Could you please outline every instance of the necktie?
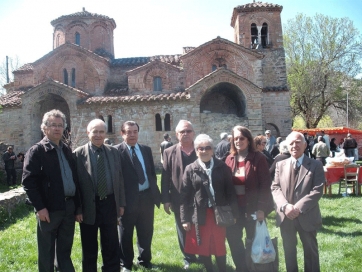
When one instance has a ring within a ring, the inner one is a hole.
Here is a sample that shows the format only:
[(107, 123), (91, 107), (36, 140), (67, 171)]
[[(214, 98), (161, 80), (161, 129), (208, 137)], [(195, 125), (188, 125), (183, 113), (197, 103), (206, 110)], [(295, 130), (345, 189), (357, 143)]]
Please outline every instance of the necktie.
[(291, 169), (290, 184), (289, 193), (288, 202), (292, 204), (294, 204), (294, 190), (298, 179), (300, 166), (298, 165), (299, 163), (297, 160)]
[(144, 184), (145, 180), (145, 177), (143, 169), (141, 164), (137, 156), (135, 151), (135, 147), (133, 146), (131, 147), (132, 151), (132, 160), (138, 177), (138, 181), (140, 185)]
[(100, 198), (101, 199), (105, 198), (107, 194), (107, 187), (106, 176), (104, 159), (103, 150), (100, 148), (98, 148), (96, 152), (97, 156), (97, 189), (98, 195)]

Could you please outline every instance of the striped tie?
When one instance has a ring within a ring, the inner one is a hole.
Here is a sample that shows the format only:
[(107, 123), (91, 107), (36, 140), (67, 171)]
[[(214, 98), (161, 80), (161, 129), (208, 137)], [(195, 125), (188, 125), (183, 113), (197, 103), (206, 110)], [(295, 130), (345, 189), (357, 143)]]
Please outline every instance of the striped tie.
[(104, 199), (107, 195), (107, 187), (106, 176), (104, 159), (103, 150), (100, 148), (98, 148), (97, 151), (97, 189), (98, 195), (100, 199)]

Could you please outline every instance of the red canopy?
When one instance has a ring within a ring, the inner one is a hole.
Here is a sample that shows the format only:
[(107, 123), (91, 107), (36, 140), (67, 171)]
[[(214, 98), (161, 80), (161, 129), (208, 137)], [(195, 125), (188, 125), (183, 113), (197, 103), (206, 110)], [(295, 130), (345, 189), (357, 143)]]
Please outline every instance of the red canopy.
[(330, 128), (323, 128), (305, 129), (293, 129), (293, 131), (297, 131), (303, 133), (308, 133), (308, 135), (310, 135), (314, 136), (318, 132), (324, 131), (326, 135), (327, 134), (331, 135), (336, 134), (343, 134), (348, 135), (346, 134), (351, 133), (353, 137), (353, 135), (362, 135), (362, 130), (358, 130), (346, 127), (334, 127)]

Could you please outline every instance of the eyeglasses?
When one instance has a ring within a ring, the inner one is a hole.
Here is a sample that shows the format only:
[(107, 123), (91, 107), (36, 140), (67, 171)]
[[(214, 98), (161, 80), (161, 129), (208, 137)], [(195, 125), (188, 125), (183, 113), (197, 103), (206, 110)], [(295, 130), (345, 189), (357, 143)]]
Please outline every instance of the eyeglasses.
[(183, 130), (178, 132), (181, 134), (186, 134), (187, 133), (188, 134), (193, 132), (193, 130)]
[(261, 142), (262, 145), (266, 145), (268, 143), (266, 142)]
[(204, 147), (198, 147), (197, 150), (200, 151), (209, 151), (213, 148), (210, 146), (206, 146)]
[(245, 137), (236, 137), (235, 136), (234, 141), (243, 141), (247, 138)]
[(64, 127), (63, 124), (57, 124), (53, 123), (49, 125), (47, 125), (48, 127), (57, 128), (63, 128)]

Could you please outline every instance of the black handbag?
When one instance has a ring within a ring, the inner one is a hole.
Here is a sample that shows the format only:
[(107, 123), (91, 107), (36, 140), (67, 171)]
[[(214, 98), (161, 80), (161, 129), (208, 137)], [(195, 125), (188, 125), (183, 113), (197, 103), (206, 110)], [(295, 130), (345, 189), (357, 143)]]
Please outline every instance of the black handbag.
[(227, 227), (232, 225), (235, 224), (234, 218), (231, 207), (229, 205), (221, 206), (217, 206), (212, 195), (211, 194), (208, 182), (203, 182), (203, 186), (204, 185), (210, 201), (214, 211), (216, 223), (219, 226), (223, 227)]

